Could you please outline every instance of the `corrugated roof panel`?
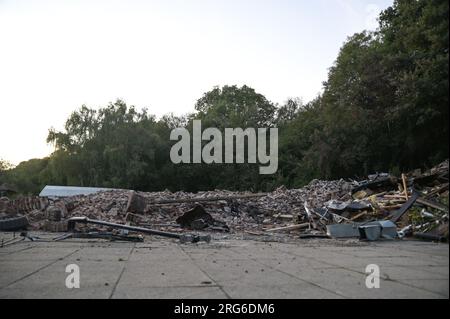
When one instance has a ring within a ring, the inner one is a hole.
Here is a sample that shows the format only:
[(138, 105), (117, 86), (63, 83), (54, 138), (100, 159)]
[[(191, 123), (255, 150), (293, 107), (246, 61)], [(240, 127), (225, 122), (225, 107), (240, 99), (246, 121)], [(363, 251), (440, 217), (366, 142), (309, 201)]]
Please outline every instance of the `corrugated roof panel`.
[(60, 186), (46, 185), (42, 190), (38, 196), (45, 197), (66, 197), (80, 195), (86, 195), (96, 193), (102, 191), (112, 190), (114, 189), (106, 188), (85, 187), (67, 186)]

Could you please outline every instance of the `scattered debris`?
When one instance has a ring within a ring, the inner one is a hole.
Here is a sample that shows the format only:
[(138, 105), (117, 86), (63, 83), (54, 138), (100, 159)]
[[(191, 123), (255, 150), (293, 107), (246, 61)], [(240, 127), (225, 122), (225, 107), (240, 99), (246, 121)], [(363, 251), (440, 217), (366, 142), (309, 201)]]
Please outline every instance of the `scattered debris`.
[[(389, 238), (422, 237), (422, 233), (448, 239), (449, 189), (448, 160), (425, 172), (418, 170), (396, 176), (386, 173), (371, 175), (364, 181), (346, 180), (326, 181), (314, 180), (301, 189), (289, 189), (281, 187), (272, 192), (266, 193), (236, 192), (218, 190), (195, 193), (162, 191), (150, 193), (116, 189), (65, 197), (27, 197), (10, 200), (6, 197), (0, 198), (0, 221), (5, 218), (26, 217), (29, 223), (28, 229), (61, 232), (70, 231), (70, 222), (75, 217), (84, 216), (78, 222), (95, 220), (104, 223), (101, 227), (135, 227), (134, 231), (169, 233), (180, 239), (188, 229), (203, 232), (228, 232), (236, 235), (245, 233), (257, 236), (267, 236), (278, 232), (281, 236), (294, 236), (298, 238), (360, 238), (371, 240)], [(102, 232), (83, 224), (83, 236), (94, 236)], [(183, 240), (190, 241), (198, 238), (186, 235)]]
[(179, 239), (182, 242), (190, 242), (195, 243), (201, 241), (209, 242), (212, 238), (208, 235), (205, 235), (181, 234), (165, 232), (150, 229), (141, 227), (137, 227), (119, 224), (112, 223), (98, 220), (93, 220), (86, 217), (74, 217), (68, 220), (68, 230), (71, 231), (75, 230), (76, 223), (91, 224), (108, 227), (132, 231), (139, 232), (147, 234)]
[(411, 198), (407, 199), (409, 200), (401, 206), (399, 210), (395, 211), (392, 215), (391, 220), (393, 222), (398, 222), (403, 216), (414, 204), (418, 198), (419, 197), (418, 193), (414, 192)]
[(194, 230), (203, 230), (209, 228), (213, 228), (218, 230), (220, 229), (224, 231), (229, 231), (229, 229), (225, 223), (215, 220), (210, 214), (206, 212), (203, 206), (197, 204), (194, 208), (188, 211), (178, 218), (177, 217), (176, 222), (182, 227)]
[(304, 223), (302, 224), (294, 225), (283, 227), (278, 228), (274, 228), (266, 230), (266, 232), (271, 232), (288, 231), (297, 230), (305, 228), (307, 228), (311, 225), (308, 223)]
[(42, 226), (43, 231), (44, 230), (50, 232), (66, 232), (68, 228), (68, 222), (66, 221), (57, 221), (45, 220)]

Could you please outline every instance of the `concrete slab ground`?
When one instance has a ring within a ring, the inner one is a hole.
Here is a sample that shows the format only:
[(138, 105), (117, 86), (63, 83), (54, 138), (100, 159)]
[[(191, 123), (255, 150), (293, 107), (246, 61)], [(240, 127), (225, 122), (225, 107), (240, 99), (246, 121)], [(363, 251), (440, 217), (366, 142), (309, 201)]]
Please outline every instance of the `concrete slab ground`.
[[(0, 233), (0, 298), (212, 298), (216, 299), (243, 298), (255, 299), (314, 298), (411, 298), (415, 299), (434, 298), (440, 299), (449, 298), (449, 245), (414, 241), (388, 241), (369, 243), (354, 241), (320, 240), (298, 240), (285, 243), (253, 240), (217, 239), (208, 244), (180, 244), (174, 240), (147, 236), (144, 243), (109, 242), (98, 240), (74, 239), (57, 242), (50, 240), (57, 235), (46, 233), (32, 233), (42, 241), (16, 241), (11, 233)], [(380, 270), (380, 288), (370, 289), (366, 288), (366, 267), (370, 264), (377, 264)], [(68, 274), (65, 268), (70, 264), (77, 264), (80, 270), (80, 288), (68, 289), (65, 284)]]

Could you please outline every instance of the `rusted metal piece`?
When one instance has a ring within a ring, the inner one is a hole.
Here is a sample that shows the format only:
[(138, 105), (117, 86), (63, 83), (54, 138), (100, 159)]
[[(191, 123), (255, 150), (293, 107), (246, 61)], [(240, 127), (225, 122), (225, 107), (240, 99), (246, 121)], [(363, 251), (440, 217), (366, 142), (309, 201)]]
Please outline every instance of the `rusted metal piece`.
[(58, 241), (70, 238), (76, 238), (99, 239), (104, 239), (112, 241), (122, 241), (139, 242), (143, 242), (144, 238), (140, 235), (138, 236), (134, 236), (114, 234), (110, 232), (90, 232), (86, 233), (71, 233), (60, 236), (52, 240), (57, 241)]

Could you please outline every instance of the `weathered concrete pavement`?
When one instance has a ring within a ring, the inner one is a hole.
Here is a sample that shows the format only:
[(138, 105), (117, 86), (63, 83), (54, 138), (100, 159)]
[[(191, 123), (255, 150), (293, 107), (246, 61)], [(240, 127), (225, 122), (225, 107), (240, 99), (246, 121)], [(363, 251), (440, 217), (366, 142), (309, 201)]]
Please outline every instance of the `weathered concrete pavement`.
[[(299, 241), (295, 243), (267, 243), (255, 241), (226, 240), (196, 245), (180, 245), (176, 241), (147, 237), (145, 243), (115, 243), (99, 241), (71, 240), (60, 242), (34, 242), (26, 241), (0, 248), (0, 298), (277, 298), (449, 298), (449, 245), (409, 241), (381, 242), (364, 244), (329, 241)], [(69, 289), (65, 287), (66, 265), (75, 263), (81, 268), (80, 289)], [(368, 289), (365, 284), (366, 278), (365, 268), (369, 264), (378, 264), (381, 272), (380, 289)], [(11, 238), (12, 234), (0, 233), (0, 240)], [(38, 234), (50, 239), (55, 234)]]

